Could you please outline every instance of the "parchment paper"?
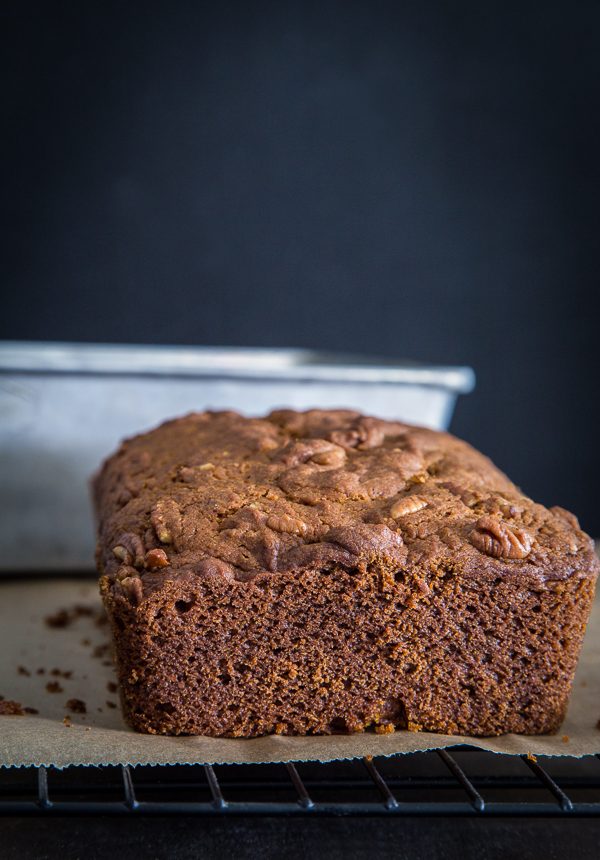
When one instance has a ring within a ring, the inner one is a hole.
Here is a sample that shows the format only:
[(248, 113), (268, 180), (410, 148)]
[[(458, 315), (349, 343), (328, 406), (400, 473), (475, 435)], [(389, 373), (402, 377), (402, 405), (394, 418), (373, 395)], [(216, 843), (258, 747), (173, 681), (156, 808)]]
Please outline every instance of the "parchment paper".
[[(117, 694), (108, 687), (116, 681), (105, 645), (108, 637), (107, 627), (97, 624), (100, 604), (95, 581), (51, 580), (0, 583), (0, 696), (38, 710), (38, 715), (0, 716), (0, 766), (48, 765), (61, 768), (71, 765), (228, 763), (252, 763), (344, 759), (366, 756), (383, 756), (444, 747), (464, 743), (497, 753), (581, 756), (600, 753), (600, 675), (597, 668), (600, 651), (600, 599), (595, 604), (576, 678), (567, 717), (557, 736), (509, 736), (497, 738), (473, 738), (401, 731), (390, 735), (362, 734), (302, 738), (276, 736), (247, 740), (194, 737), (171, 738), (138, 734), (127, 728), (121, 718)], [(93, 615), (81, 614), (64, 628), (50, 628), (43, 619), (75, 604), (95, 610)], [(65, 703), (74, 697), (86, 703), (86, 713), (71, 713)], [(48, 692), (47, 685), (59, 685), (60, 691)], [(71, 726), (62, 721), (69, 714)]]

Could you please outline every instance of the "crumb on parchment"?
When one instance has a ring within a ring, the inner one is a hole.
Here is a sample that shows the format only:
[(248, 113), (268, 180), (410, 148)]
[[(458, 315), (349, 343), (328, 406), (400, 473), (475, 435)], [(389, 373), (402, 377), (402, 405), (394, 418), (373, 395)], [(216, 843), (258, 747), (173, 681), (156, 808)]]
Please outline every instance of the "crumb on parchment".
[(66, 679), (70, 679), (73, 674), (73, 670), (62, 670), (58, 668), (53, 668), (49, 674), (55, 677), (61, 677)]
[(19, 716), (25, 716), (25, 711), (21, 703), (13, 700), (3, 700), (0, 703), (0, 715)]
[(59, 693), (65, 691), (61, 685), (58, 681), (53, 681), (46, 684), (46, 688), (47, 692), (52, 693)]
[(36, 709), (31, 707), (23, 706), (20, 702), (12, 700), (5, 700), (0, 695), (0, 715), (11, 716), (24, 716), (28, 714), (36, 714), (40, 712)]
[(98, 645), (93, 649), (92, 656), (99, 659), (102, 659), (109, 655), (111, 647), (111, 643), (103, 643)]
[(73, 606), (60, 609), (54, 613), (46, 616), (44, 620), (47, 625), (52, 628), (65, 628), (69, 626), (80, 617), (98, 617), (104, 614), (104, 610), (100, 610), (96, 607), (79, 604)]

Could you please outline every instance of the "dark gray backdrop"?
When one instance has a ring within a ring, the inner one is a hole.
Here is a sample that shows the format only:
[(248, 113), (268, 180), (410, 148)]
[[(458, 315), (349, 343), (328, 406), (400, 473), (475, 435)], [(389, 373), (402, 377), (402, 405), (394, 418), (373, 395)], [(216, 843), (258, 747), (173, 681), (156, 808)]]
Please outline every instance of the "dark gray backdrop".
[(598, 267), (599, 3), (432, 3), (334, 2), (114, 4), (4, 4), (4, 186), (6, 197), (0, 337), (13, 338), (213, 344), (301, 345), (474, 366), (478, 375), (478, 391), (460, 403), (453, 428), (492, 456), (525, 490), (548, 504), (559, 503), (578, 512), (585, 527), (600, 536), (596, 387), (597, 321), (594, 312)]

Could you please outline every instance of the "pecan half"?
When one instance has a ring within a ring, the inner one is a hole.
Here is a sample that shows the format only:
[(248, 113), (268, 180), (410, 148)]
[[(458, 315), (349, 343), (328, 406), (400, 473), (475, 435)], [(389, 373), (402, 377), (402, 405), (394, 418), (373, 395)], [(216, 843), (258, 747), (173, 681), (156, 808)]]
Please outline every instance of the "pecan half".
[(123, 533), (119, 538), (118, 544), (113, 547), (112, 551), (115, 557), (127, 565), (132, 565), (137, 568), (144, 566), (145, 558), (145, 548), (140, 536), (132, 532)]
[(524, 513), (524, 508), (523, 506), (505, 498), (504, 496), (498, 493), (493, 493), (481, 503), (481, 511), (491, 515), (499, 515), (500, 517), (508, 519)]
[(340, 447), (335, 447), (328, 450), (317, 452), (311, 457), (311, 461), (318, 465), (334, 467), (339, 467), (343, 465), (346, 459), (346, 453), (344, 449)]
[(480, 551), (495, 558), (516, 559), (524, 559), (531, 550), (532, 540), (529, 534), (523, 529), (508, 526), (501, 521), (491, 516), (485, 516), (478, 520), (475, 528), (470, 535), (470, 539), (473, 545)]
[(115, 577), (119, 582), (127, 578), (139, 576), (136, 569), (126, 564), (119, 567), (115, 575)]
[(120, 581), (120, 585), (129, 598), (130, 601), (135, 607), (141, 603), (143, 595), (143, 591), (141, 579), (137, 576), (133, 577), (128, 577)]
[(299, 519), (286, 514), (272, 515), (268, 517), (266, 524), (269, 528), (276, 532), (302, 535), (306, 533), (307, 529), (306, 523)]
[(416, 495), (403, 498), (394, 503), (390, 509), (390, 516), (396, 519), (400, 518), (409, 514), (417, 512), (427, 507), (428, 502)]
[(385, 438), (385, 432), (380, 421), (369, 417), (360, 417), (350, 429), (334, 431), (329, 435), (332, 442), (345, 448), (358, 448), (362, 450), (372, 449), (381, 445)]
[(440, 485), (453, 495), (457, 496), (467, 507), (473, 507), (478, 501), (478, 497), (476, 493), (469, 489), (455, 482), (449, 481), (441, 482)]
[(520, 505), (514, 503), (514, 502), (507, 500), (503, 498), (499, 498), (498, 503), (500, 511), (505, 517), (515, 517), (523, 513), (524, 508)]
[(180, 532), (182, 527), (182, 519), (180, 510), (177, 504), (173, 499), (165, 498), (158, 501), (155, 505), (151, 513), (151, 522), (158, 538), (161, 543), (171, 544)]
[(122, 545), (116, 545), (112, 550), (113, 554), (117, 559), (125, 564), (129, 564), (132, 560), (131, 556), (128, 550)]
[(325, 439), (317, 438), (291, 440), (284, 448), (277, 451), (273, 459), (283, 463), (287, 466), (294, 467), (311, 461), (320, 465), (340, 465), (345, 460), (346, 452), (340, 447)]
[(166, 553), (163, 549), (158, 548), (150, 550), (146, 555), (145, 560), (145, 566), (150, 570), (159, 568), (163, 568), (169, 565), (169, 560)]

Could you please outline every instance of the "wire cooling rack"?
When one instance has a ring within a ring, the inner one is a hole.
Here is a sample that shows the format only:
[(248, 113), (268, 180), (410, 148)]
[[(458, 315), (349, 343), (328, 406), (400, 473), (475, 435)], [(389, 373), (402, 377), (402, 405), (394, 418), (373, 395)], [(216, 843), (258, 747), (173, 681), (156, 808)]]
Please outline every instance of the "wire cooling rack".
[(446, 750), (348, 762), (218, 766), (205, 765), (145, 767), (73, 767), (60, 770), (42, 767), (0, 770), (0, 813), (6, 815), (103, 815), (296, 816), (441, 816), (600, 817), (600, 757), (538, 759), (497, 755), (462, 746)]

